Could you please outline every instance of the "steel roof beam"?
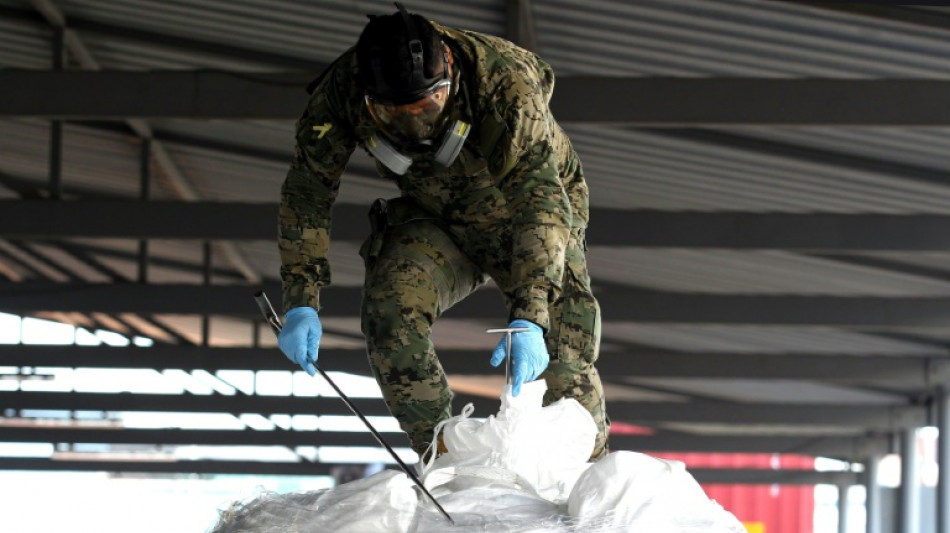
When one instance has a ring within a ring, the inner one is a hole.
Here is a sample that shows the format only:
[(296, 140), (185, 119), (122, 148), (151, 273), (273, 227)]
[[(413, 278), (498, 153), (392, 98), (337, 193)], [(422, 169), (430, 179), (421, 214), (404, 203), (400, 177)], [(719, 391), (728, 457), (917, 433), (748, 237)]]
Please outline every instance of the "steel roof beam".
[[(928, 388), (940, 381), (950, 381), (950, 357), (924, 357), (898, 354), (878, 355), (856, 355), (832, 353), (682, 353), (640, 349), (632, 351), (602, 348), (598, 368), (602, 374), (617, 376), (696, 378), (797, 379), (844, 383), (875, 381), (916, 389)], [(0, 365), (34, 367), (130, 368), (198, 370), (214, 371), (232, 369), (260, 371), (294, 369), (277, 351), (276, 347), (262, 348), (240, 347), (209, 347), (157, 344), (150, 347), (0, 345)], [(449, 374), (477, 375), (495, 372), (487, 364), (486, 352), (478, 350), (439, 349), (439, 355)], [(363, 349), (322, 348), (321, 357), (328, 370), (371, 376)], [(604, 335), (610, 336), (609, 326)]]
[(850, 437), (752, 436), (741, 436), (706, 434), (692, 434), (661, 432), (655, 435), (611, 435), (611, 450), (624, 449), (645, 452), (692, 452), (696, 451), (730, 453), (782, 453), (829, 457), (856, 462), (862, 461), (872, 453), (886, 454), (892, 441), (887, 436), (877, 435)]
[[(375, 447), (378, 443), (370, 432), (331, 432), (323, 431), (255, 430), (251, 429), (239, 430), (147, 429), (116, 427), (118, 428), (99, 428), (77, 427), (73, 428), (33, 426), (26, 428), (0, 426), (0, 442), (96, 443), (103, 444), (205, 445), (218, 446), (360, 446)], [(409, 447), (408, 437), (402, 432), (386, 432), (386, 439), (393, 447)]]
[[(764, 125), (950, 125), (950, 108), (941, 103), (950, 89), (950, 81), (910, 79), (814, 79), (618, 77), (560, 75), (551, 106), (560, 122), (665, 126), (745, 124)], [(0, 71), (0, 86), (4, 86), (6, 97), (0, 101), (0, 116), (23, 116), (68, 119), (165, 118), (297, 119), (306, 101), (300, 90), (311, 80), (313, 72), (273, 73), (249, 73), (202, 71), (93, 72), (71, 71)]]
[[(829, 426), (835, 430), (842, 428), (859, 428), (885, 431), (924, 426), (927, 422), (927, 413), (923, 407), (903, 405), (782, 404), (772, 403), (750, 404), (727, 402), (637, 402), (611, 399), (609, 409), (611, 418), (617, 421), (650, 426), (673, 422), (760, 425), (766, 432), (769, 425), (798, 425), (811, 426), (816, 429)], [(285, 397), (238, 395), (180, 395), (14, 392), (0, 392), (0, 403), (4, 408), (50, 410), (105, 411), (221, 412), (230, 413), (348, 415), (350, 411), (335, 397)], [(472, 402), (479, 417), (497, 413), (501, 400), (460, 394), (455, 401), (456, 407)], [(382, 399), (353, 399), (366, 416), (391, 416)]]
[[(950, 296), (902, 296), (754, 295), (728, 295), (663, 292), (612, 285), (600, 292), (594, 287), (604, 315), (614, 322), (848, 326), (859, 327), (944, 327), (950, 315)], [(0, 283), (0, 309), (16, 313), (48, 311), (159, 314), (163, 313), (255, 317), (259, 314), (250, 297), (260, 286), (234, 285), (158, 284), (80, 284), (37, 282)], [(506, 313), (500, 293), (493, 288), (478, 291), (448, 311), (446, 317), (496, 319)], [(361, 298), (359, 287), (330, 287), (322, 289), (321, 300), (338, 317), (358, 317)], [(267, 293), (277, 296), (280, 292), (278, 283), (268, 283), (263, 285)]]
[[(253, 413), (265, 415), (278, 414), (299, 414), (351, 416), (351, 412), (341, 400), (335, 397), (281, 396), (237, 394), (233, 395), (214, 394), (206, 395), (180, 394), (94, 393), (9, 392), (0, 392), (3, 408), (26, 410), (137, 412), (227, 413), (234, 414)], [(472, 403), (477, 411), (485, 416), (496, 413), (500, 406), (500, 400), (463, 394), (456, 394), (456, 404), (461, 405)], [(349, 399), (365, 416), (392, 416), (382, 399), (354, 397)]]
[(95, 454), (89, 454), (89, 460), (74, 459), (38, 458), (0, 458), (0, 470), (61, 471), (90, 471), (159, 473), (208, 474), (233, 474), (323, 476), (333, 475), (336, 469), (352, 465), (324, 463), (300, 462), (273, 462), (217, 460), (179, 460), (159, 458), (151, 460), (144, 458), (136, 460), (134, 456), (121, 460), (109, 460), (96, 458)]
[(841, 214), (819, 213), (682, 212), (606, 209), (591, 210), (591, 222), (587, 232), (589, 245), (758, 249), (831, 250), (838, 252), (849, 250), (891, 250), (914, 251), (950, 249), (950, 241), (946, 237), (950, 228), (950, 217), (943, 215)]
[[(643, 131), (662, 137), (706, 144), (712, 146), (744, 151), (760, 155), (768, 155), (800, 162), (807, 162), (850, 170), (894, 177), (909, 181), (913, 181), (947, 187), (948, 177), (946, 169), (912, 164), (882, 157), (876, 157), (840, 152), (818, 147), (798, 145), (793, 143), (757, 138), (754, 131), (746, 130), (740, 133), (699, 128), (638, 128), (637, 131)], [(881, 156), (888, 155), (882, 151)]]
[[(74, 429), (39, 427), (24, 428), (12, 427), (0, 427), (0, 442), (96, 443), (101, 444), (206, 445), (235, 446), (364, 446), (373, 447), (377, 445), (372, 435), (366, 432), (218, 430), (146, 429), (120, 428), (110, 429)], [(872, 437), (791, 437), (787, 436), (753, 437), (661, 433), (647, 436), (611, 435), (611, 450), (789, 453), (835, 457), (865, 457), (869, 446), (886, 447), (887, 439)], [(403, 433), (386, 433), (387, 441), (395, 447), (408, 447), (408, 440)]]
[(534, 22), (531, 6), (531, 0), (506, 0), (506, 11), (505, 30), (507, 38), (511, 41), (528, 50), (537, 51), (536, 26)]
[(689, 468), (688, 472), (700, 483), (737, 484), (811, 485), (826, 484), (838, 486), (847, 486), (861, 484), (864, 476), (855, 472), (839, 471), (819, 471), (799, 469), (775, 470), (756, 469), (700, 468)]
[[(602, 246), (699, 247), (754, 249), (833, 250), (837, 253), (848, 250), (950, 251), (950, 216), (933, 214), (900, 215), (877, 214), (703, 212), (675, 212), (594, 208), (591, 213), (591, 224), (587, 232), (589, 245)], [(0, 200), (0, 237), (47, 239), (70, 237), (258, 240), (274, 240), (278, 207), (276, 203), (189, 201), (150, 201), (146, 202), (115, 200), (44, 201)], [(333, 211), (333, 236), (335, 240), (361, 241), (369, 234), (368, 205), (337, 204)]]
[[(147, 238), (213, 240), (275, 240), (278, 209), (277, 203), (222, 202), (204, 201), (137, 201), (109, 200), (35, 201), (0, 200), (0, 236), (42, 239), (68, 237)], [(366, 221), (365, 210), (361, 220)], [(364, 221), (362, 227), (369, 228)]]
[(921, 427), (927, 424), (927, 413), (924, 407), (915, 406), (807, 404), (776, 404), (765, 402), (754, 404), (727, 402), (713, 402), (695, 401), (686, 403), (668, 402), (624, 402), (610, 399), (608, 411), (612, 419), (629, 423), (651, 426), (661, 426), (666, 423), (700, 423), (748, 425), (760, 426), (765, 434), (770, 426), (798, 425), (810, 426), (814, 429), (825, 427), (832, 429), (851, 428), (884, 431)]
[[(363, 467), (367, 465), (300, 462), (274, 462), (211, 460), (152, 460), (145, 459), (113, 460), (101, 460), (90, 454), (89, 460), (73, 459), (21, 458), (0, 458), (0, 470), (63, 471), (93, 471), (204, 474), (247, 474), (293, 476), (332, 476), (338, 469)], [(858, 474), (846, 472), (820, 472), (800, 470), (726, 469), (700, 468), (690, 468), (689, 472), (701, 483), (808, 485), (819, 484), (858, 484)]]

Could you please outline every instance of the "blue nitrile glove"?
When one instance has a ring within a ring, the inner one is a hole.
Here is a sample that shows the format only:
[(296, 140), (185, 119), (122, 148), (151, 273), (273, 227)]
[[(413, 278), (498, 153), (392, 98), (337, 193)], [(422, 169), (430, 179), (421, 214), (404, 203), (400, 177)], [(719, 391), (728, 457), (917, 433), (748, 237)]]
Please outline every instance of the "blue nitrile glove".
[[(530, 328), (530, 331), (511, 333), (512, 342), (511, 353), (513, 370), (512, 381), (512, 392), (515, 397), (519, 394), (523, 383), (536, 379), (547, 367), (549, 363), (549, 355), (544, 342), (543, 329), (532, 322), (522, 319), (516, 319), (509, 324), (508, 328)], [(507, 335), (505, 333), (495, 349), (490, 362), (492, 366), (498, 367), (505, 360)]]
[(297, 307), (289, 310), (285, 315), (284, 323), (278, 339), (278, 345), (288, 359), (300, 365), (302, 369), (312, 376), (316, 374), (317, 351), (322, 334), (322, 327), (316, 310), (311, 307)]

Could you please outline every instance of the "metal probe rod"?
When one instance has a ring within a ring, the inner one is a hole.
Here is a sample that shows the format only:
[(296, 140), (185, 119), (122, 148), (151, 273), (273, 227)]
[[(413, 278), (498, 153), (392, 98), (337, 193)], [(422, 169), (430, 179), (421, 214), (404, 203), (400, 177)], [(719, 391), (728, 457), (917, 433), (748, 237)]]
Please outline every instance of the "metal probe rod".
[(506, 362), (505, 366), (506, 380), (506, 385), (511, 385), (513, 374), (513, 362), (511, 356), (511, 341), (513, 333), (530, 331), (530, 328), (523, 327), (521, 328), (506, 328), (490, 329), (486, 330), (486, 333), (506, 333)]
[[(319, 366), (314, 365), (320, 374), (335, 391), (353, 414), (357, 416), (369, 430), (380, 445), (384, 447), (407, 475), (423, 492), (446, 518), (455, 526), (455, 521), (451, 517), (426, 488), (418, 477), (405, 463), (366, 418), (335, 383)], [(262, 290), (254, 294), (254, 298), (266, 320), (275, 334), (279, 336), (282, 328), (281, 321), (266, 295)]]

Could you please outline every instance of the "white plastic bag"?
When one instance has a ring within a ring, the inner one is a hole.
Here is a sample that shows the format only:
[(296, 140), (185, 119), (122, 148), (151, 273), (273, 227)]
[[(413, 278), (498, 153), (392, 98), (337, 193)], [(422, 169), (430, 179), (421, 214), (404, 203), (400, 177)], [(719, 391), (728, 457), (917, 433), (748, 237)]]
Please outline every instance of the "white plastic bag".
[[(629, 532), (670, 533), (744, 533), (745, 529), (736, 518), (710, 499), (681, 462), (664, 460), (629, 451), (617, 451), (600, 460), (580, 476), (573, 488), (568, 503), (568, 514), (579, 519), (580, 531), (588, 520), (595, 522), (600, 528), (606, 525), (626, 527)], [(610, 524), (604, 524), (605, 516)]]
[(483, 420), (470, 419), (472, 409), (468, 405), (460, 415), (444, 422), (441, 428), (447, 452), (423, 469), (426, 474), (446, 467), (483, 466), (500, 468), (518, 474), (540, 497), (555, 503), (565, 502), (577, 477), (589, 466), (587, 462), (594, 446), (597, 428), (589, 412), (574, 399), (563, 399), (542, 408), (543, 396), (547, 389), (543, 379), (523, 384), (519, 397), (512, 396), (509, 387), (502, 398), (502, 407), (498, 414)]
[(449, 452), (420, 467), (424, 485), (456, 522), (450, 525), (404, 473), (390, 470), (325, 491), (254, 501), (225, 516), (212, 533), (312, 533), (329, 531), (344, 533), (745, 533), (741, 523), (709, 498), (680, 462), (663, 460), (633, 452), (617, 451), (593, 464), (587, 463), (597, 431), (593, 418), (577, 401), (568, 398), (543, 408), (544, 381), (526, 383), (517, 399), (506, 391), (499, 414), (483, 419), (473, 419), (471, 404), (458, 416), (439, 424)]
[[(472, 529), (476, 526), (489, 530), (495, 525), (501, 532), (506, 525), (509, 529), (516, 525), (529, 525), (533, 528), (547, 520), (556, 519), (561, 512), (557, 505), (539, 496), (525, 480), (513, 472), (501, 468), (484, 466), (461, 466), (443, 468), (430, 472), (424, 484), (433, 486), (430, 492), (458, 524)], [(430, 516), (420, 526), (432, 521)], [(433, 527), (432, 531), (442, 531)]]

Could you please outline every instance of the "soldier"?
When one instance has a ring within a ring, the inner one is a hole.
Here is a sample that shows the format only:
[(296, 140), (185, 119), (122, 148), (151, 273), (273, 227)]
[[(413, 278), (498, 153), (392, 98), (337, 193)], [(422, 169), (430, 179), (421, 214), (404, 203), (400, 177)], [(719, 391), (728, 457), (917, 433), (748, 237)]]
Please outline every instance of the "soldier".
[[(585, 256), (585, 231), (588, 220), (588, 191), (578, 156), (547, 106), (555, 83), (552, 68), (537, 56), (501, 38), (443, 26), (406, 11), (398, 2), (396, 14), (371, 17), (354, 47), (344, 53), (311, 85), (308, 105), (297, 125), (295, 156), (282, 188), (279, 222), (279, 242), (285, 323), (278, 343), (287, 357), (313, 376), (322, 330), (318, 315), (320, 288), (331, 282), (327, 257), (332, 207), (343, 171), (353, 150), (359, 145), (376, 159), (378, 172), (398, 185), (400, 197), (376, 201), (369, 212), (374, 231), (359, 251), (366, 265), (361, 317), (370, 362), (388, 406), (420, 456), (429, 447), (436, 423), (451, 416), (452, 395), (429, 335), (434, 320), (491, 278), (502, 291), (509, 313), (509, 326), (530, 328), (512, 336), (513, 394), (517, 395), (523, 383), (543, 376), (547, 383), (545, 405), (563, 397), (575, 398), (591, 412), (600, 430), (590, 457), (597, 458), (606, 452), (609, 425), (600, 378), (594, 365), (598, 355), (600, 335), (599, 307), (591, 291)], [(504, 360), (506, 340), (503, 336), (489, 362), (496, 367)]]

